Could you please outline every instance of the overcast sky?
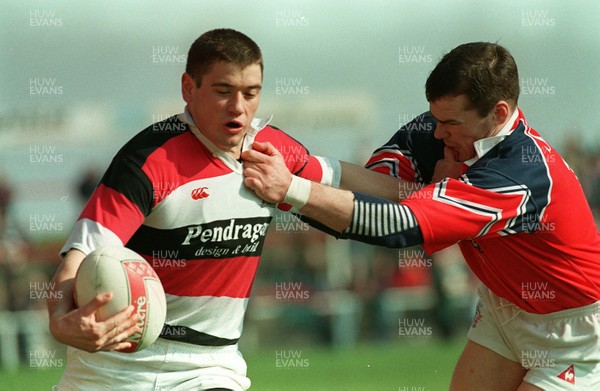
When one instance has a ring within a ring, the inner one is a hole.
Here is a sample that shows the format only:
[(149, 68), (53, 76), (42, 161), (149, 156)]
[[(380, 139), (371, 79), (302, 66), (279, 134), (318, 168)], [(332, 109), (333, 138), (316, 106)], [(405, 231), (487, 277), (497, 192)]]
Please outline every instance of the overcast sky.
[[(236, 0), (150, 1), (99, 1), (91, 2), (18, 0), (4, 6), (1, 14), (0, 103), (4, 110), (17, 107), (112, 104), (134, 111), (151, 111), (158, 105), (179, 102), (179, 79), (189, 45), (201, 33), (214, 27), (233, 27), (250, 35), (263, 49), (266, 64), (263, 109), (268, 110), (271, 104), (288, 101), (295, 105), (313, 101), (330, 103), (332, 116), (354, 97), (368, 101), (373, 123), (365, 131), (389, 135), (403, 118), (427, 109), (422, 89), (427, 75), (442, 55), (460, 43), (479, 40), (498, 41), (511, 51), (519, 64), (523, 91), (520, 103), (533, 126), (557, 142), (556, 135), (572, 128), (594, 142), (599, 131), (600, 2), (593, 0), (565, 1), (409, 1), (405, 0), (323, 1), (240, 1)], [(32, 96), (32, 84), (42, 85), (63, 87), (60, 96)], [(331, 95), (344, 96), (339, 101), (326, 99)]]
[[(600, 126), (600, 2), (596, 0), (517, 1), (459, 0), (414, 1), (402, 0), (325, 0), (291, 1), (280, 0), (96, 1), (89, 2), (15, 0), (3, 3), (0, 18), (0, 149), (3, 157), (0, 164), (10, 168), (22, 156), (21, 176), (69, 174), (86, 163), (81, 156), (112, 155), (122, 142), (151, 123), (183, 109), (179, 84), (188, 48), (197, 35), (215, 27), (231, 27), (246, 33), (261, 46), (265, 60), (264, 91), (259, 115), (275, 114), (274, 123), (308, 145), (312, 152), (344, 158), (357, 153), (363, 156), (386, 141), (400, 125), (428, 108), (424, 95), (424, 80), (443, 54), (462, 43), (473, 41), (497, 41), (509, 49), (519, 65), (522, 88), (520, 105), (532, 126), (559, 148), (566, 133), (579, 135), (588, 147), (600, 144)], [(64, 161), (58, 169), (30, 165), (31, 145), (63, 147)], [(78, 155), (67, 148), (79, 140)], [(68, 120), (51, 117), (58, 111)]]

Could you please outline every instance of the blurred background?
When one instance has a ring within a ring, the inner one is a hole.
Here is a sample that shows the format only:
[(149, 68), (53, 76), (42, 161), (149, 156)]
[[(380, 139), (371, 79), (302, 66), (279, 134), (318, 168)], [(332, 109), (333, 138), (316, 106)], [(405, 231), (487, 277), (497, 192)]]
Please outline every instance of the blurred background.
[[(64, 349), (48, 339), (45, 304), (49, 297), (49, 281), (59, 261), (57, 253), (103, 171), (122, 144), (146, 126), (183, 111), (179, 85), (189, 47), (199, 34), (216, 27), (231, 27), (246, 33), (261, 46), (266, 66), (259, 116), (274, 115), (273, 123), (306, 145), (313, 154), (326, 155), (361, 164), (400, 127), (428, 108), (424, 95), (424, 81), (439, 59), (458, 44), (473, 41), (496, 41), (510, 50), (519, 65), (521, 85), (520, 105), (530, 124), (561, 152), (580, 178), (594, 212), (600, 209), (600, 78), (596, 77), (600, 61), (600, 3), (593, 0), (495, 1), (437, 0), (414, 2), (406, 0), (253, 1), (223, 0), (92, 2), (14, 0), (4, 2), (0, 14), (0, 369), (0, 376), (25, 370), (57, 377), (64, 366)], [(317, 372), (344, 360), (331, 351), (354, 352), (341, 373), (359, 373), (354, 381), (384, 382), (365, 360), (389, 365), (387, 386), (361, 389), (435, 388), (432, 378), (446, 383), (468, 327), (474, 304), (473, 292), (476, 283), (454, 247), (428, 258), (420, 248), (388, 250), (332, 239), (288, 215), (275, 216), (251, 299), (241, 349), (249, 357), (250, 375), (255, 367), (259, 388), (263, 369), (292, 389), (295, 383), (308, 384)], [(400, 378), (398, 357), (424, 358), (423, 378), (413, 371)], [(446, 364), (434, 364), (426, 345), (451, 347)]]

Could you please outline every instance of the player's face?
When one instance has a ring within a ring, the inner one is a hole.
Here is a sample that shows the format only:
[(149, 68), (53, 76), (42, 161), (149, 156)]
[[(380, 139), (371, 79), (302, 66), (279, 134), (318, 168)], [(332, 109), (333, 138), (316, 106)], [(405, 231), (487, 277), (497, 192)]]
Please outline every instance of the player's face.
[(493, 135), (497, 128), (493, 113), (493, 111), (485, 117), (481, 118), (475, 109), (465, 109), (470, 106), (468, 99), (465, 94), (454, 97), (450, 96), (439, 99), (430, 103), (430, 110), (432, 114), (437, 121), (434, 137), (443, 140), (445, 144), (453, 150), (458, 161), (466, 161), (476, 156), (476, 154), (473, 143), (478, 140)]
[(249, 128), (259, 104), (262, 81), (262, 72), (259, 64), (252, 64), (244, 68), (236, 64), (220, 61), (216, 61), (208, 73), (203, 76), (199, 88), (192, 77), (186, 73), (182, 77), (182, 94), (197, 127), (214, 145), (237, 158), (239, 158), (243, 139)]

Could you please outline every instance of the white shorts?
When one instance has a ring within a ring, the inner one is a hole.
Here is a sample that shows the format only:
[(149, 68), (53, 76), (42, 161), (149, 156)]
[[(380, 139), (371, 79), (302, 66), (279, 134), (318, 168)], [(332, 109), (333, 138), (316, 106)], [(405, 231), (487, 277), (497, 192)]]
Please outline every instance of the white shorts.
[(512, 361), (518, 362), (529, 371), (523, 380), (545, 390), (600, 390), (600, 302), (577, 308), (546, 314), (534, 314), (526, 312), (510, 302), (497, 296), (486, 288), (482, 286), (479, 290), (479, 300), (474, 320), (468, 335), (470, 340), (491, 350)]
[(247, 390), (252, 382), (246, 377), (247, 366), (236, 345), (219, 347), (201, 346), (166, 340), (159, 338), (156, 342), (144, 350), (133, 353), (103, 352), (90, 353), (69, 347), (67, 351), (67, 364), (63, 375), (58, 386), (58, 390), (83, 390), (87, 391), (104, 390), (134, 391), (159, 390), (202, 390), (214, 388), (223, 388), (239, 391)]

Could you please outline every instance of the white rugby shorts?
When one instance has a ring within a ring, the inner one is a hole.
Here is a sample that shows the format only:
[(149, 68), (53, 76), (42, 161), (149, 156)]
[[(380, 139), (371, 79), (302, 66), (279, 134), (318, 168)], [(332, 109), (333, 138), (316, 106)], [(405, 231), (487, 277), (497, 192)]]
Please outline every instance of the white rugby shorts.
[(251, 383), (246, 374), (247, 366), (236, 345), (218, 347), (200, 346), (159, 338), (156, 342), (144, 350), (133, 353), (103, 352), (90, 353), (70, 347), (67, 351), (67, 362), (63, 376), (59, 382), (57, 391), (82, 390), (88, 391), (103, 390), (135, 391), (158, 390), (170, 391), (201, 390), (216, 388), (223, 388), (239, 391), (247, 390)]
[(484, 286), (479, 289), (479, 301), (473, 322), (467, 338), (483, 346), (512, 361), (518, 362), (529, 371), (523, 380), (547, 391), (582, 390), (600, 390), (600, 302), (585, 306), (547, 314), (532, 314), (497, 296)]

